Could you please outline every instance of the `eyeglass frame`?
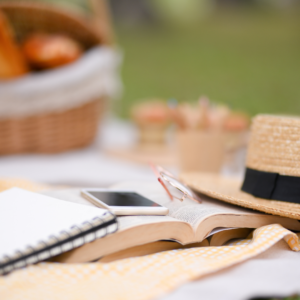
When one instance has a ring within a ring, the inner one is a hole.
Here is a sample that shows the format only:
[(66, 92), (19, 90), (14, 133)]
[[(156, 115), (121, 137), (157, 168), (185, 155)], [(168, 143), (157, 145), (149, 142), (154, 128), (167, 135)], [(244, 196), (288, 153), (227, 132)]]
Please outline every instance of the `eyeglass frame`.
[[(198, 203), (202, 203), (202, 201), (199, 197), (195, 195), (193, 191), (184, 184), (174, 177), (174, 175), (160, 166), (159, 165), (155, 165), (152, 163), (150, 163), (150, 166), (157, 178), (159, 182), (163, 187), (172, 201), (175, 199), (173, 198), (180, 200), (181, 202), (188, 198)], [(173, 196), (163, 181), (163, 180), (167, 181), (169, 184), (178, 190), (184, 195), (180, 198)], [(179, 186), (175, 183), (169, 180), (164, 174), (168, 176), (173, 179), (174, 179), (175, 182), (179, 182), (181, 185), (185, 187), (187, 191), (182, 190)], [(187, 193), (189, 192), (190, 194)]]

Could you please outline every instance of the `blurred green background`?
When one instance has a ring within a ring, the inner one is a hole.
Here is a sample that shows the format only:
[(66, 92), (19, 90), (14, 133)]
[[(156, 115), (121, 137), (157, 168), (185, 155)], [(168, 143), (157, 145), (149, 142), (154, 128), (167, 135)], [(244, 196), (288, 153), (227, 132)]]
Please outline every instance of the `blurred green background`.
[[(165, 98), (174, 98), (180, 101), (195, 101), (200, 95), (206, 95), (213, 101), (227, 104), (234, 109), (244, 110), (253, 115), (259, 113), (285, 113), (300, 114), (300, 0), (294, 0), (108, 0), (110, 4), (118, 43), (124, 54), (124, 60), (122, 68), (122, 77), (124, 85), (124, 94), (119, 101), (114, 102), (113, 109), (118, 116), (125, 118), (129, 116), (130, 107), (139, 101), (152, 97)], [(44, 0), (52, 3), (71, 4), (87, 9), (89, 0)]]
[(116, 30), (119, 42), (124, 52), (124, 61), (122, 73), (125, 88), (123, 100), (116, 104), (116, 110), (120, 116), (124, 117), (128, 116), (128, 107), (143, 98), (154, 97), (175, 98), (179, 100), (195, 100), (201, 95), (206, 95), (214, 101), (229, 104), (232, 108), (245, 110), (251, 114), (264, 113), (287, 113), (300, 114), (300, 22), (299, 11), (288, 12), (268, 11), (255, 11), (237, 11), (215, 12), (192, 26), (181, 27), (171, 26), (167, 24), (152, 26), (136, 26), (128, 28), (117, 25)]

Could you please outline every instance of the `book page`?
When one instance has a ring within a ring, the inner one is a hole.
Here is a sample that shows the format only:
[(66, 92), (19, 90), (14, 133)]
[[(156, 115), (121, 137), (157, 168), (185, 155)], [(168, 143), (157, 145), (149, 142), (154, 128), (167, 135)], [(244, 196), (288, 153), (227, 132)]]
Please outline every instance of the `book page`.
[(188, 198), (181, 202), (182, 201), (175, 199), (171, 201), (167, 194), (158, 182), (126, 182), (112, 186), (113, 189), (123, 189), (135, 191), (159, 204), (168, 208), (169, 212), (168, 216), (184, 222), (188, 223), (196, 230), (198, 226), (202, 221), (210, 216), (217, 214), (251, 214), (252, 212), (247, 209), (236, 207), (232, 205), (215, 200), (205, 196), (201, 196), (202, 203), (198, 203)]

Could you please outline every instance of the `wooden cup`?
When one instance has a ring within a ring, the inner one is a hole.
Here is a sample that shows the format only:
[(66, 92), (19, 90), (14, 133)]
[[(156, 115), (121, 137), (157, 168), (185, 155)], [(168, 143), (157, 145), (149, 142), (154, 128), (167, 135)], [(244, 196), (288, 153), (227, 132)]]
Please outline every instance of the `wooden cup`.
[(224, 133), (219, 131), (215, 131), (185, 130), (187, 131), (182, 130), (177, 132), (177, 140), (178, 148), (179, 164), (181, 171), (194, 171), (215, 172), (219, 172), (222, 166), (224, 160), (225, 150), (225, 140)]

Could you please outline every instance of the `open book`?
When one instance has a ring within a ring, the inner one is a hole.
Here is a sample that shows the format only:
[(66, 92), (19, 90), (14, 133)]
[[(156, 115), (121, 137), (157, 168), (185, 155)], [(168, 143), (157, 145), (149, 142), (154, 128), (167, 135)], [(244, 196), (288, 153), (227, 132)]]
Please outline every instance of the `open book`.
[(199, 247), (218, 246), (222, 246), (234, 241), (242, 239), (252, 239), (252, 233), (254, 229), (246, 228), (219, 228), (212, 231), (209, 237), (205, 239), (201, 242), (184, 245), (174, 241), (158, 241), (145, 244), (128, 248), (105, 256), (98, 259), (103, 263), (107, 263), (118, 260), (128, 258), (147, 255), (158, 253), (164, 251), (187, 248)]
[[(99, 240), (94, 241), (72, 251), (67, 252), (56, 258), (58, 261), (71, 263), (92, 261), (107, 255), (114, 253), (136, 246), (142, 245), (161, 240), (171, 240), (176, 241), (183, 245), (202, 242), (210, 235), (212, 231), (219, 227), (232, 228), (255, 228), (276, 223), (280, 224), (284, 227), (293, 230), (300, 230), (300, 222), (294, 219), (270, 215), (232, 205), (201, 195), (202, 205), (186, 198), (183, 202), (176, 200), (171, 201), (165, 192), (159, 184), (155, 182), (150, 183), (136, 182), (118, 184), (112, 187), (114, 189), (125, 189), (135, 191), (169, 209), (169, 216), (124, 216), (118, 217), (119, 228), (118, 232)], [(54, 197), (69, 201), (73, 201), (88, 205), (94, 205), (89, 202), (80, 196), (80, 190), (72, 190), (53, 191), (43, 192)]]

